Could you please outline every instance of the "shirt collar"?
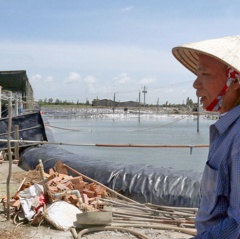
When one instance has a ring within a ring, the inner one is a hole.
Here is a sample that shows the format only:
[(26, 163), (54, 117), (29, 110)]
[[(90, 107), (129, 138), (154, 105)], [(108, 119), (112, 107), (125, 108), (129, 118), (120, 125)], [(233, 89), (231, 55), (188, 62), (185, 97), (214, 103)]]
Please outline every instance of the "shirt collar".
[(240, 105), (238, 105), (231, 110), (225, 114), (221, 115), (218, 121), (214, 124), (217, 129), (218, 130), (220, 134), (224, 133), (233, 122), (237, 120), (240, 116)]

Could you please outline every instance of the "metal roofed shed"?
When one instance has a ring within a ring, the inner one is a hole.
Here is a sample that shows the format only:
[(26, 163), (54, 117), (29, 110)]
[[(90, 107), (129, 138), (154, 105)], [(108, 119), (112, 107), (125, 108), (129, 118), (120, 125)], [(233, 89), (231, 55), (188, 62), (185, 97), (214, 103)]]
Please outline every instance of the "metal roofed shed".
[[(47, 138), (45, 132), (44, 124), (41, 116), (40, 111), (35, 109), (33, 93), (32, 87), (29, 81), (25, 70), (17, 70), (13, 71), (0, 71), (0, 93), (1, 97), (0, 104), (0, 108), (3, 114), (3, 107), (9, 110), (8, 107), (15, 110), (11, 115), (11, 125), (10, 140), (16, 139), (15, 130), (14, 126), (18, 125), (18, 138), (23, 140), (34, 141), (47, 141)], [(0, 140), (4, 140), (0, 142), (0, 150), (4, 150), (9, 149), (6, 140), (8, 137), (8, 130), (9, 118), (8, 113), (0, 118)], [(32, 145), (38, 145), (40, 142), (36, 142), (28, 143), (20, 142), (19, 146), (21, 150)], [(23, 103), (24, 113), (17, 111)], [(11, 147), (13, 147), (15, 143), (11, 143)], [(9, 92), (13, 92), (10, 95)], [(17, 100), (20, 99), (20, 102)]]
[(18, 93), (16, 94), (21, 95), (23, 101), (26, 102), (26, 108), (29, 109), (33, 109), (34, 102), (33, 91), (32, 87), (30, 84), (25, 70), (16, 70), (12, 71), (0, 71), (0, 86), (2, 87), (2, 91), (11, 91), (14, 93)]

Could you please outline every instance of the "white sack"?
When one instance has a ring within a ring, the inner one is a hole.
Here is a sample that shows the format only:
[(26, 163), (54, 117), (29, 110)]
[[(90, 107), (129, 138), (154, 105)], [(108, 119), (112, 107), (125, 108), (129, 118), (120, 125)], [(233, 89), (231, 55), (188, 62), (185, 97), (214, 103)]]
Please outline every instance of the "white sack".
[(57, 201), (52, 204), (46, 206), (48, 207), (44, 213), (44, 218), (56, 228), (60, 230), (66, 231), (70, 229), (72, 227), (74, 227), (74, 222), (76, 222), (76, 214), (82, 213), (82, 212), (79, 208), (64, 201)]

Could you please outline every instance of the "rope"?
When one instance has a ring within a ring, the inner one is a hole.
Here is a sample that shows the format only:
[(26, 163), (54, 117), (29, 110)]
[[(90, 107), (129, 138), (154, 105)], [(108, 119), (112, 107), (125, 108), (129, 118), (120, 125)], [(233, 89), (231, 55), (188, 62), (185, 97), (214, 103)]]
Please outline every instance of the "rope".
[(177, 119), (177, 120), (166, 124), (153, 127), (151, 127), (143, 129), (134, 130), (132, 131), (130, 129), (130, 132), (144, 131), (150, 130), (153, 129), (162, 127), (173, 124), (179, 121), (187, 118), (188, 117), (184, 117), (180, 119)]
[[(21, 129), (20, 128), (19, 132), (25, 131), (33, 129), (39, 128), (43, 127), (41, 125), (37, 125), (32, 127)], [(0, 135), (0, 136), (5, 135), (8, 133), (3, 133), (1, 134)], [(15, 131), (11, 131), (11, 134), (15, 133), (13, 132)]]
[[(152, 127), (141, 129), (134, 130), (130, 130), (127, 132), (132, 132), (145, 131), (153, 129), (162, 127), (173, 124), (177, 122), (187, 118), (189, 116), (184, 116), (186, 117), (181, 118), (169, 123), (162, 125), (160, 125)], [(77, 132), (79, 132), (82, 130), (74, 129), (65, 128), (61, 127), (53, 126), (49, 124), (45, 124), (45, 126), (47, 126), (51, 128), (55, 128), (65, 130)]]
[(47, 124), (44, 125), (47, 126), (51, 128), (55, 128), (65, 130), (77, 132), (80, 132), (80, 130), (74, 129), (65, 128), (61, 127), (54, 126)]

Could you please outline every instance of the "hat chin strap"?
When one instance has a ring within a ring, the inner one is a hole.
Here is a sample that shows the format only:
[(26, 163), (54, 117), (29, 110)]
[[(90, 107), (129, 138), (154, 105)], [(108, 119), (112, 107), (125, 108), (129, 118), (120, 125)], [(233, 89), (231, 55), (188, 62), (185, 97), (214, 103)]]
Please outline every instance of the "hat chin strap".
[(238, 72), (231, 68), (228, 68), (226, 74), (227, 72), (227, 80), (225, 85), (218, 96), (211, 102), (209, 106), (206, 107), (206, 111), (212, 111), (216, 112), (219, 111), (222, 105), (223, 101), (223, 97), (227, 91), (231, 83), (236, 79), (238, 80), (240, 76), (240, 74)]
[(206, 107), (206, 111), (212, 111), (216, 112), (219, 111), (222, 105), (223, 101), (223, 97), (225, 94), (228, 88), (227, 83), (223, 88), (219, 95), (215, 98), (217, 99), (214, 99), (208, 107)]

